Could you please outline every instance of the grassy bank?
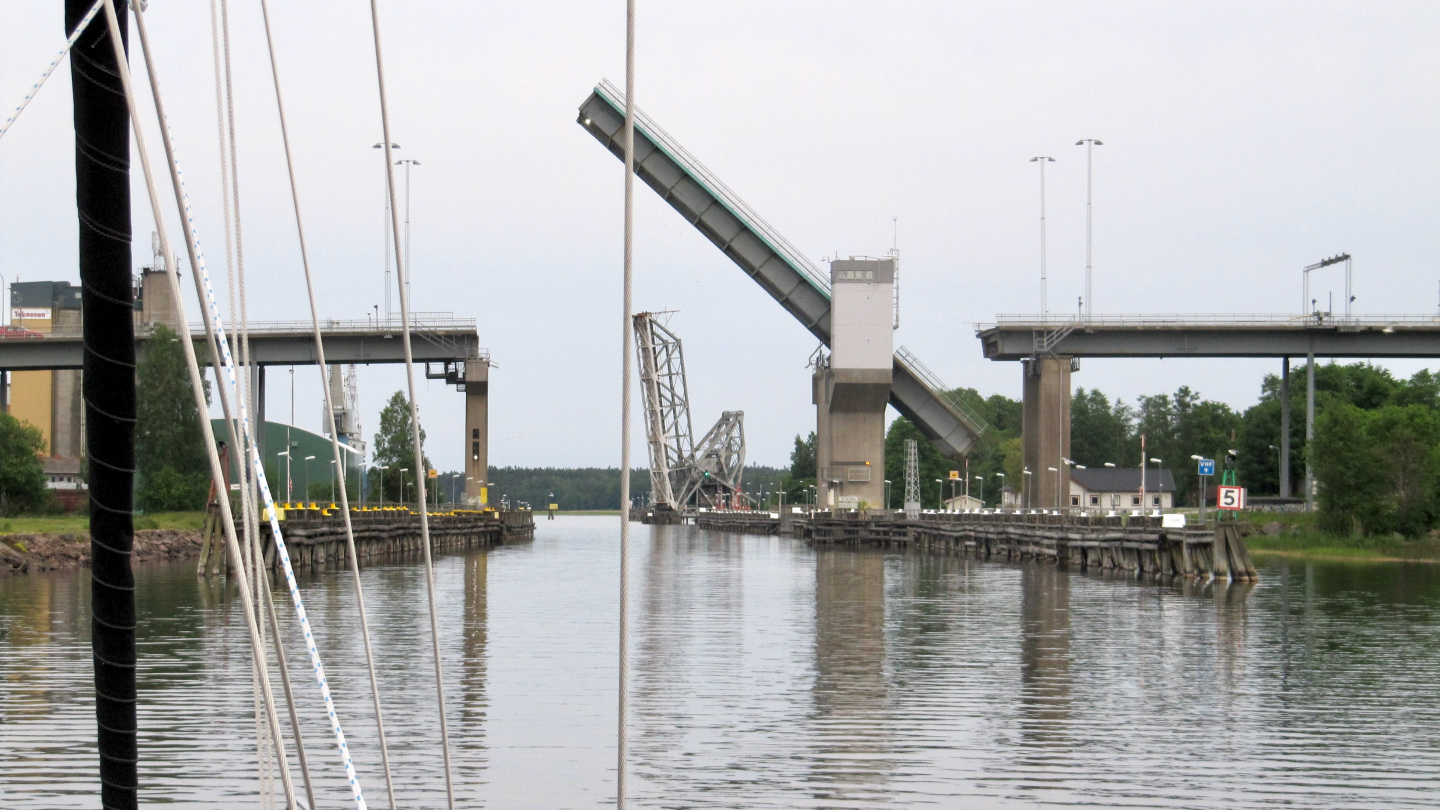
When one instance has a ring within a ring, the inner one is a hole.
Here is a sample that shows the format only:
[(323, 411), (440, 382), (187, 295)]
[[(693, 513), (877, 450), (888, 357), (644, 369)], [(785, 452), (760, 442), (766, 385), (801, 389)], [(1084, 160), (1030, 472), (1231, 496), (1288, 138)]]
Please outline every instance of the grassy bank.
[[(1440, 562), (1440, 539), (1430, 537), (1407, 539), (1389, 535), (1349, 537), (1335, 536), (1320, 531), (1316, 528), (1314, 515), (1301, 513), (1249, 513), (1244, 517), (1260, 531), (1245, 540), (1251, 552), (1278, 554), (1301, 557), (1346, 559), (1358, 561), (1399, 560)], [(1279, 523), (1281, 530), (1279, 535), (1273, 536), (1262, 532), (1265, 525)]]
[[(84, 533), (89, 531), (89, 517), (82, 515), (58, 515), (54, 516), (20, 516), (0, 519), (0, 534), (49, 534)], [(155, 529), (198, 530), (202, 525), (204, 512), (173, 512), (137, 515), (134, 522), (135, 528), (140, 530)]]

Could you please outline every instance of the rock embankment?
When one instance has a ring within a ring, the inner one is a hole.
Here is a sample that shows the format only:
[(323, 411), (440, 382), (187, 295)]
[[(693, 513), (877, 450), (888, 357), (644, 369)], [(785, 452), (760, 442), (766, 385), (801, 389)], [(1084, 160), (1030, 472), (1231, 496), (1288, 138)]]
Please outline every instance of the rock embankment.
[[(37, 571), (87, 567), (90, 562), (90, 539), (88, 534), (68, 533), (64, 534), (12, 534), (0, 536), (0, 574), (9, 571)], [(138, 563), (186, 558), (198, 556), (202, 535), (196, 530), (136, 530), (132, 561)]]

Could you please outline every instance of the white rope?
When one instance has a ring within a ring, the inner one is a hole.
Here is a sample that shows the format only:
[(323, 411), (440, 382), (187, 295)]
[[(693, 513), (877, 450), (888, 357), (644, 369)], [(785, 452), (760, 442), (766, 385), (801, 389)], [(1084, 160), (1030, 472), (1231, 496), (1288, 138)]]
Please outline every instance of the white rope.
[(635, 0), (626, 0), (626, 90), (624, 132), (625, 158), (623, 246), (621, 472), (621, 510), (620, 541), (617, 727), (617, 810), (624, 810), (626, 800), (628, 740), (628, 572), (630, 511), (631, 375), (632, 335), (634, 148)]
[[(192, 274), (200, 298), (207, 311), (206, 325), (207, 337), (218, 351), (217, 363), (224, 368), (225, 376), (220, 389), (222, 400), (227, 396), (226, 384), (232, 392), (238, 390), (235, 366), (195, 229), (194, 212), (186, 191), (156, 74), (144, 20), (143, 10), (137, 6), (134, 10), (170, 172), (172, 184), (185, 233)], [(306, 644), (315, 678), (324, 702), (334, 737), (345, 768), (354, 801), (358, 810), (366, 810), (367, 806), (352, 761), (295, 577), (262, 464), (250, 438), (251, 430), (248, 418), (242, 416), (242, 426), (262, 498), (266, 508), (277, 555), (282, 565), (291, 597)]]
[(391, 203), (392, 231), (395, 241), (397, 286), (400, 297), (402, 321), (402, 338), (409, 396), (409, 405), (425, 570), (439, 719), (448, 809), (455, 809), (447, 718), (445, 708), (443, 676), (436, 604), (434, 576), (431, 555), (426, 488), (426, 477), (414, 378), (414, 364), (411, 346), (409, 303), (406, 279), (406, 262), (402, 255), (395, 191), (391, 133), (385, 84), (377, 0), (370, 0), (387, 180), (387, 195)]
[(58, 65), (64, 58), (103, 6), (105, 0), (97, 0), (82, 19), (68, 38), (64, 46), (44, 70), (39, 78), (26, 93), (19, 104), (12, 113), (0, 126), (0, 139), (8, 132), (14, 122), (37, 94)]
[(375, 713), (382, 764), (390, 808), (396, 806), (377, 676), (372, 650), (362, 583), (355, 544), (347, 487), (344, 482), (345, 463), (339, 442), (318, 310), (302, 218), (295, 171), (267, 1), (260, 2), (264, 23), (283, 145), (285, 153), (305, 283), (312, 319), (313, 337), (324, 402), (326, 425), (329, 430), (334, 461), (340, 481), (340, 504), (345, 530), (348, 560), (354, 584), (366, 665), (371, 687), (373, 709)]
[[(221, 497), (220, 502), (228, 554), (237, 574), (245, 619), (250, 638), (253, 659), (262, 675), (260, 681), (270, 733), (276, 749), (283, 758), (284, 746), (265, 662), (265, 653), (244, 568), (242, 551), (237, 541), (227, 498)], [(135, 94), (119, 29), (117, 16), (112, 0), (102, 0), (136, 142), (136, 150), (140, 158), (152, 209), (163, 249), (170, 255), (169, 239), (138, 114)], [(192, 342), (187, 331), (181, 341), (191, 381), (192, 394), (200, 413), (204, 414), (207, 408), (202, 381)], [(212, 479), (223, 487), (224, 478), (209, 419), (201, 418), (201, 423)], [(183, 300), (180, 295), (178, 278), (174, 274), (166, 273), (183, 323)], [(288, 805), (295, 808), (294, 792), (286, 769), (281, 769)]]

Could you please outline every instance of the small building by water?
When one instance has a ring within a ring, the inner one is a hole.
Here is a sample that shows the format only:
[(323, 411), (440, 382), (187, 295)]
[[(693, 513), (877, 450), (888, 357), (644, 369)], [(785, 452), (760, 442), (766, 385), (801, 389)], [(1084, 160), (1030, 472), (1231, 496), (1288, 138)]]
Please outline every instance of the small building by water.
[(1090, 510), (1148, 510), (1173, 508), (1176, 488), (1172, 472), (1167, 469), (1144, 469), (1144, 499), (1149, 502), (1142, 504), (1141, 483), (1142, 470), (1138, 468), (1106, 468), (1073, 468), (1070, 473), (1070, 506)]

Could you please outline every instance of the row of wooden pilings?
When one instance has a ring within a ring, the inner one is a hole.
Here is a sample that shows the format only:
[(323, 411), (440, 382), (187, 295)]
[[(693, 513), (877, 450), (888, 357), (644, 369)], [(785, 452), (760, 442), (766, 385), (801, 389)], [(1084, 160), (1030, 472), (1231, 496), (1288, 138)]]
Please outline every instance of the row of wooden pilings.
[[(534, 539), (533, 513), (529, 510), (492, 511), (488, 510), (429, 514), (429, 531), (432, 552), (495, 546)], [(300, 568), (348, 562), (348, 547), (343, 517), (337, 513), (301, 516), (297, 510), (280, 524), (292, 567)], [(419, 514), (393, 510), (368, 512), (352, 511), (352, 529), (357, 558), (361, 560), (422, 551), (422, 534)], [(260, 535), (266, 566), (273, 570), (280, 568), (269, 523), (262, 522)], [(211, 538), (207, 536), (198, 570), (204, 571)], [(218, 535), (214, 544), (217, 565), (221, 546)]]
[(813, 545), (907, 548), (925, 552), (947, 554), (965, 553), (984, 558), (1045, 561), (1076, 570), (1118, 570), (1141, 575), (1213, 578), (1237, 581), (1255, 581), (1256, 569), (1243, 539), (1253, 531), (1249, 523), (1234, 521), (1213, 522), (1205, 526), (1165, 527), (1161, 517), (1115, 517), (1004, 513), (926, 513), (912, 519), (894, 511), (877, 514), (816, 512), (807, 516), (794, 515), (785, 527), (776, 515), (764, 513), (716, 512), (698, 514), (696, 523), (699, 528), (754, 534), (790, 534), (807, 539)]

